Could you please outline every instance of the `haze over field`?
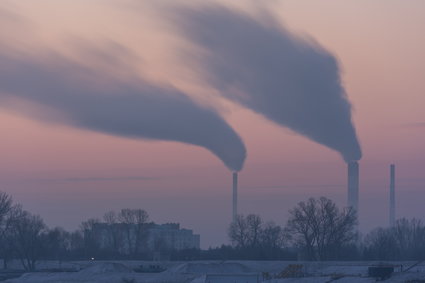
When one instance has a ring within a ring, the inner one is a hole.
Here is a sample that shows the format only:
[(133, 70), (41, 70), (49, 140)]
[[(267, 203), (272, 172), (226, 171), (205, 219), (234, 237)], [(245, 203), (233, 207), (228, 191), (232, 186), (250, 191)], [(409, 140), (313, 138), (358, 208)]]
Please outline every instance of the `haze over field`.
[(328, 196), (342, 206), (346, 204), (346, 167), (342, 158), (347, 161), (360, 159), (360, 227), (363, 231), (388, 222), (389, 163), (397, 163), (397, 217), (414, 217), (425, 213), (422, 201), (425, 197), (425, 154), (423, 148), (425, 141), (425, 83), (423, 79), (425, 68), (424, 1), (319, 1), (266, 1), (261, 5), (254, 1), (208, 1), (202, 5), (191, 1), (151, 1), (117, 0), (95, 1), (72, 0), (11, 1), (0, 2), (0, 189), (10, 194), (27, 209), (42, 216), (48, 225), (75, 229), (86, 217), (100, 217), (106, 210), (127, 207), (140, 207), (147, 210), (155, 222), (178, 222), (200, 234), (202, 248), (227, 242), (225, 231), (231, 219), (231, 171), (239, 171), (239, 208), (241, 213), (257, 213), (280, 224), (285, 223), (288, 209), (310, 196)]

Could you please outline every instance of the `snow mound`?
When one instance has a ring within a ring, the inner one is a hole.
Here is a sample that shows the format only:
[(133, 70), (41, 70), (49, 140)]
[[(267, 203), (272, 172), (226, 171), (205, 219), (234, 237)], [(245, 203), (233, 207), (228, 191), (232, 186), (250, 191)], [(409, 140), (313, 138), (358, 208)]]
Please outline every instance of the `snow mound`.
[(79, 276), (85, 276), (89, 277), (90, 276), (103, 274), (112, 273), (129, 273), (133, 272), (131, 269), (124, 265), (120, 263), (108, 262), (104, 262), (106, 263), (100, 263), (92, 265), (78, 272)]
[(169, 272), (184, 274), (184, 273), (201, 274), (228, 274), (249, 273), (253, 271), (244, 265), (237, 263), (225, 263), (227, 262), (219, 263), (201, 263), (186, 263), (179, 265), (171, 270)]
[(78, 272), (67, 272), (49, 273), (43, 272), (27, 273), (18, 278), (6, 281), (12, 283), (74, 283), (78, 282), (85, 283), (119, 283), (123, 282), (123, 278), (133, 278), (134, 274), (131, 269), (120, 263), (114, 263), (100, 263), (94, 264)]

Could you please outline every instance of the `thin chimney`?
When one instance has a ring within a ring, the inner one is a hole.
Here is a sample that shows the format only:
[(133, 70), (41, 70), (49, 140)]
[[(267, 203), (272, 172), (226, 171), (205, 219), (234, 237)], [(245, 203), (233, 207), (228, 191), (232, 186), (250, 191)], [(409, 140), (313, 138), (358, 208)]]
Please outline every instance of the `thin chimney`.
[(391, 227), (395, 226), (395, 166), (396, 165), (392, 164), (390, 166), (390, 196), (389, 219), (389, 223)]
[(238, 174), (239, 173), (235, 172), (233, 174), (233, 198), (232, 215), (233, 216), (232, 218), (233, 222), (235, 222), (237, 217), (237, 196), (238, 178)]
[(352, 207), (358, 214), (359, 187), (359, 165), (357, 161), (353, 161), (348, 163), (348, 190), (347, 199), (348, 207)]

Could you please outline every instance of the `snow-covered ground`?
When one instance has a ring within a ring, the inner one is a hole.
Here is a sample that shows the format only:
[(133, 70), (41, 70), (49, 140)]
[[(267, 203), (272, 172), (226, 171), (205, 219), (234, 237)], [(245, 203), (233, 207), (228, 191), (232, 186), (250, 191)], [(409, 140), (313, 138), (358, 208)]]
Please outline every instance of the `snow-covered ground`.
[[(103, 283), (134, 283), (138, 282), (159, 283), (223, 283), (227, 282), (238, 283), (253, 283), (257, 282), (274, 283), (335, 282), (341, 283), (362, 282), (376, 282), (374, 278), (367, 277), (368, 266), (378, 264), (374, 262), (306, 262), (260, 261), (206, 261), (184, 262), (166, 262), (158, 263), (135, 261), (119, 261), (115, 262), (105, 261), (84, 261), (82, 262), (68, 262), (59, 264), (51, 262), (41, 262), (37, 268), (72, 268), (80, 271), (74, 272), (43, 272), (27, 273), (18, 278), (4, 281), (10, 283), (57, 283), (80, 282)], [(425, 280), (425, 262), (406, 272), (400, 272), (402, 268), (398, 267), (392, 277), (384, 282), (407, 282), (417, 280)], [(160, 273), (137, 273), (132, 270), (141, 265), (146, 267), (153, 264), (159, 265), (167, 269)], [(298, 275), (305, 276), (298, 278), (275, 278), (292, 267), (296, 269)], [(401, 266), (405, 269), (415, 262), (386, 262), (389, 264)]]

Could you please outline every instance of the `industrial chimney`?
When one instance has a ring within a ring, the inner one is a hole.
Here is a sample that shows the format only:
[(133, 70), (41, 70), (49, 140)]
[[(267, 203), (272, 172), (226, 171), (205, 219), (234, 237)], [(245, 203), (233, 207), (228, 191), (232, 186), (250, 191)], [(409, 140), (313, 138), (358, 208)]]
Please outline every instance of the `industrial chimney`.
[(348, 207), (352, 207), (357, 213), (358, 211), (359, 187), (359, 166), (357, 161), (353, 161), (348, 163), (348, 192), (347, 197), (348, 203)]
[(232, 217), (233, 222), (236, 222), (237, 214), (237, 196), (238, 178), (238, 174), (239, 173), (235, 172), (233, 174), (233, 198), (232, 213), (233, 219)]
[(395, 224), (395, 166), (396, 165), (392, 164), (390, 166), (390, 197), (389, 202), (390, 200), (389, 213), (389, 223), (392, 228)]

